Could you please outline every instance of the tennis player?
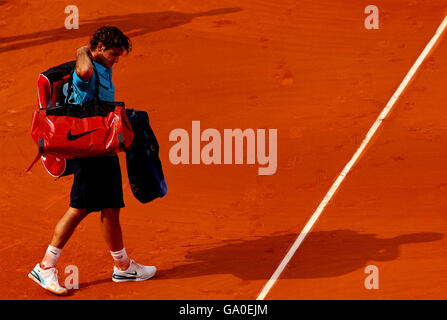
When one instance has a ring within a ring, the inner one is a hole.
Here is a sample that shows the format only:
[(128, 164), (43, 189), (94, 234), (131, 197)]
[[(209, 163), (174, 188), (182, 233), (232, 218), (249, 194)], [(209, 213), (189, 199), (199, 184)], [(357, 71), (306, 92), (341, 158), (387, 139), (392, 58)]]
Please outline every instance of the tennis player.
[[(86, 158), (79, 158), (74, 160), (74, 178), (70, 196), (70, 202), (69, 209), (56, 225), (51, 242), (47, 249), (41, 262), (37, 264), (28, 276), (48, 291), (60, 295), (66, 295), (69, 291), (59, 284), (56, 265), (63, 248), (81, 221), (91, 212), (101, 212), (101, 227), (103, 236), (109, 248), (115, 264), (112, 279), (115, 282), (140, 281), (149, 279), (155, 275), (157, 269), (153, 266), (142, 266), (129, 258), (124, 247), (122, 233), (119, 220), (120, 209), (124, 207), (121, 172), (118, 155), (114, 154), (110, 156)], [(123, 54), (131, 52), (131, 40), (116, 27), (110, 26), (104, 26), (95, 31), (91, 37), (89, 45), (78, 48), (76, 56), (76, 69), (73, 74), (73, 93), (69, 99), (71, 103), (80, 104), (94, 100), (95, 94), (95, 76), (99, 75), (99, 100), (114, 101), (115, 89), (112, 80), (112, 68)]]

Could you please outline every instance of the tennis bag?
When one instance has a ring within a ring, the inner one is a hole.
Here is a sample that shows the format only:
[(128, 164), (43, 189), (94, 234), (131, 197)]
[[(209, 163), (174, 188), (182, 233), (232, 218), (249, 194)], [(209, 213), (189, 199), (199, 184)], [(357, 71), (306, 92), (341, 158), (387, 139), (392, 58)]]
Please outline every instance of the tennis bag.
[(126, 151), (126, 161), (128, 177), (132, 192), (136, 199), (143, 203), (149, 202), (157, 198), (162, 197), (167, 194), (167, 186), (165, 180), (159, 155), (159, 146), (154, 133), (149, 123), (149, 118), (147, 112), (143, 111), (137, 111), (132, 114), (132, 110), (126, 110), (128, 117), (134, 133), (134, 138), (132, 143)]
[[(49, 100), (46, 100), (47, 104), (43, 104), (40, 95), (41, 91), (38, 89), (40, 110), (34, 112), (31, 127), (31, 135), (38, 147), (38, 155), (27, 171), (29, 171), (36, 161), (43, 155), (44, 164), (48, 172), (55, 176), (64, 175), (66, 168), (66, 159), (82, 157), (102, 156), (123, 151), (130, 146), (133, 138), (133, 133), (125, 111), (124, 102), (111, 102), (101, 101), (98, 96), (99, 82), (99, 77), (95, 69), (95, 99), (91, 102), (78, 105), (68, 103), (67, 99), (71, 93), (71, 73), (64, 75), (69, 69), (74, 70), (75, 62), (70, 62), (49, 70), (41, 75), (48, 79), (48, 85), (42, 80), (42, 86), (43, 92)], [(53, 166), (47, 166), (45, 162), (49, 163)], [(49, 171), (55, 168), (54, 172)]]
[[(76, 65), (76, 61), (70, 61), (51, 68), (40, 74), (37, 83), (37, 90), (38, 104), (40, 109), (44, 109), (58, 106), (62, 103), (65, 103), (71, 93), (71, 82), (73, 73)], [(72, 160), (45, 154), (41, 156), (42, 164), (49, 174), (54, 177), (59, 177), (71, 174), (73, 173), (73, 169)]]

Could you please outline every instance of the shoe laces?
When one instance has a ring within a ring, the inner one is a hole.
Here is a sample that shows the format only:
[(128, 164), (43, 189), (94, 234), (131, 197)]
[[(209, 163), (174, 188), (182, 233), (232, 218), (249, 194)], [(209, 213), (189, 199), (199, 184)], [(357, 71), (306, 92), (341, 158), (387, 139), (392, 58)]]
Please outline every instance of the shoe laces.
[(54, 280), (57, 284), (58, 282), (58, 271), (59, 270), (55, 269), (54, 270), (52, 273), (52, 280)]
[(132, 264), (138, 269), (143, 269), (143, 266), (140, 264), (132, 260)]
[(49, 268), (50, 274), (50, 281), (54, 281), (54, 282), (58, 283), (58, 270), (55, 268), (51, 268), (50, 270)]

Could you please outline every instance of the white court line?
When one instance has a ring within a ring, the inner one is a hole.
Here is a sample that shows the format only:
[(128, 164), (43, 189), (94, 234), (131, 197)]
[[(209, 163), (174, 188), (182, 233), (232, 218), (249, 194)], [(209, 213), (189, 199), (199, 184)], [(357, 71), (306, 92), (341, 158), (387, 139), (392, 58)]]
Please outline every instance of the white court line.
[(278, 267), (262, 290), (257, 299), (258, 300), (263, 300), (277, 280), (295, 253), (314, 225), (324, 209), (335, 193), (346, 176), (358, 160), (373, 136), (382, 123), (382, 122), (387, 116), (398, 99), (411, 80), (422, 63), (428, 55), (444, 31), (447, 25), (447, 16), (446, 16), (430, 41), (426, 46), (401, 83), (389, 101), (368, 132), (365, 138), (351, 159), (346, 165), (321, 202), (311, 217)]

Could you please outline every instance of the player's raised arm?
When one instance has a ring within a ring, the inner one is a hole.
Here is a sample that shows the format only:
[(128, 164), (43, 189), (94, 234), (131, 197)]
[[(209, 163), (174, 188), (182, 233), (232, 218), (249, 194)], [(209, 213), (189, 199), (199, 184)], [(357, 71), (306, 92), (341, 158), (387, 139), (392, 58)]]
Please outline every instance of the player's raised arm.
[(76, 58), (76, 72), (79, 77), (84, 81), (87, 81), (93, 76), (94, 72), (93, 65), (89, 55), (90, 51), (90, 50), (89, 46), (84, 46), (77, 49)]

